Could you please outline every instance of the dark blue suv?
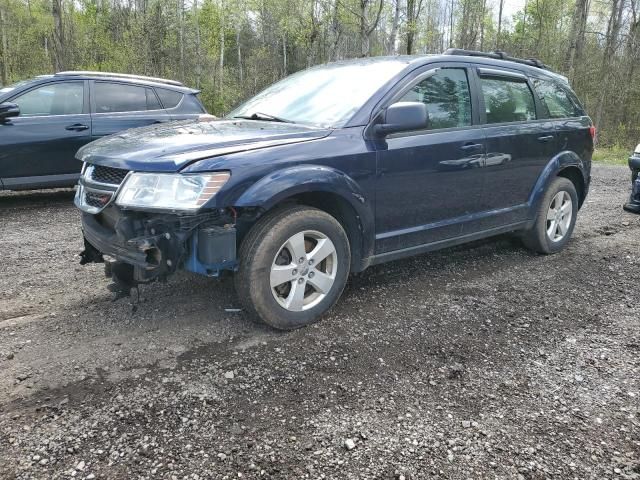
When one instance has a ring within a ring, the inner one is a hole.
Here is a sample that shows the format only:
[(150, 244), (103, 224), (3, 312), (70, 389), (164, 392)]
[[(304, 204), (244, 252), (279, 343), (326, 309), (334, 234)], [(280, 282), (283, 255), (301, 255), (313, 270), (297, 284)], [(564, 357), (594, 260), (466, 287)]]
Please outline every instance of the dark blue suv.
[(233, 270), (237, 292), (247, 311), (277, 329), (292, 329), (314, 322), (338, 300), (350, 272), (359, 272), (371, 265), (508, 232), (517, 232), (530, 249), (547, 254), (558, 252), (567, 244), (588, 191), (595, 129), (564, 78), (551, 72), (537, 61), (512, 59), (504, 54), (451, 50), (442, 55), (358, 59), (315, 67), (291, 76), (271, 86), (219, 121), (152, 127), (130, 131), (92, 143), (79, 151), (78, 158), (85, 162), (75, 202), (82, 211), (85, 242), (83, 262), (106, 262), (106, 270), (125, 291), (137, 283), (163, 279), (180, 268), (210, 277)]
[(82, 164), (75, 159), (76, 150), (90, 141), (125, 129), (173, 120), (193, 119), (203, 114), (205, 110), (196, 96), (198, 92), (175, 81), (130, 75), (93, 72), (63, 72), (53, 75), (45, 75), (0, 89), (0, 189), (12, 190), (72, 186), (77, 184)]

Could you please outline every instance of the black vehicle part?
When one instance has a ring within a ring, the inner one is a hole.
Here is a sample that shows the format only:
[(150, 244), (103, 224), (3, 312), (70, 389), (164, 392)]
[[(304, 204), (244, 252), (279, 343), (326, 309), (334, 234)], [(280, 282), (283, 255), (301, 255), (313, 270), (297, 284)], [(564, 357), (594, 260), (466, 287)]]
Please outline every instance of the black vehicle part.
[(219, 264), (234, 260), (236, 259), (236, 232), (234, 228), (217, 226), (207, 226), (198, 228), (198, 246), (197, 254), (198, 260), (204, 264)]
[(102, 253), (99, 251), (90, 243), (84, 237), (84, 250), (80, 254), (80, 265), (84, 265), (90, 263), (103, 263), (104, 259)]
[(522, 59), (510, 56), (505, 52), (502, 51), (486, 52), (453, 48), (445, 50), (444, 55), (457, 55), (466, 56), (481, 57), (504, 60), (531, 66), (547, 70), (549, 70), (549, 67), (536, 58)]

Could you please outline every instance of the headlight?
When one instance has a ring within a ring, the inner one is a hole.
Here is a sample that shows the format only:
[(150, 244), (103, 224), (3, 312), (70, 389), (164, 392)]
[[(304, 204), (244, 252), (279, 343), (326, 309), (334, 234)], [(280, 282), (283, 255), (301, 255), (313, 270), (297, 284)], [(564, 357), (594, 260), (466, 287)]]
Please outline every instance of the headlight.
[(640, 154), (640, 144), (638, 144), (635, 149), (634, 152), (634, 153), (639, 154)]
[(230, 176), (229, 172), (217, 172), (209, 174), (168, 174), (134, 173), (129, 174), (116, 199), (116, 204), (123, 207), (136, 207), (145, 209), (195, 211), (203, 205), (217, 193), (228, 180)]

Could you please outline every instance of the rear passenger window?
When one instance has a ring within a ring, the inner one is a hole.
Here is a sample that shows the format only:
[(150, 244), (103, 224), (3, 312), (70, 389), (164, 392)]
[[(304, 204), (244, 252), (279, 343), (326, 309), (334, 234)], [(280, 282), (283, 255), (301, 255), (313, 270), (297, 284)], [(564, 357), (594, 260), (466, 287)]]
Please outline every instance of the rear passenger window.
[(582, 114), (580, 110), (576, 105), (565, 89), (556, 84), (552, 81), (538, 79), (534, 79), (533, 83), (540, 99), (547, 110), (550, 118), (565, 118), (579, 116)]
[(414, 86), (400, 101), (425, 102), (429, 116), (429, 129), (453, 128), (471, 125), (471, 104), (468, 80), (464, 69), (442, 69)]
[(164, 108), (173, 108), (177, 106), (180, 102), (182, 98), (182, 93), (160, 88), (157, 88), (156, 91), (161, 101)]
[(96, 113), (106, 113), (153, 110), (161, 108), (155, 95), (152, 89), (138, 86), (117, 83), (101, 82), (96, 82), (94, 90)]
[(487, 123), (500, 123), (524, 121), (532, 120), (536, 118), (534, 97), (527, 83), (523, 81), (515, 80), (504, 78), (491, 78), (481, 77), (481, 86), (485, 105), (486, 113)]

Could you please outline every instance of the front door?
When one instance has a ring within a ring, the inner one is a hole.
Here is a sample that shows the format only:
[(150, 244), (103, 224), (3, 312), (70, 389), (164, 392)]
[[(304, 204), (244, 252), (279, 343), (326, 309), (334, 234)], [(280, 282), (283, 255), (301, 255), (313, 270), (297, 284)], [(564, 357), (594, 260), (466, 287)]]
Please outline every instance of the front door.
[(378, 175), (376, 191), (376, 254), (445, 241), (463, 235), (463, 224), (480, 211), (480, 198), (482, 191), (482, 168), (484, 156), (484, 132), (476, 123), (472, 108), (472, 97), (468, 73), (465, 66), (441, 67), (434, 71), (431, 65), (430, 69), (405, 88), (394, 101), (420, 101), (426, 104), (429, 115), (429, 124), (426, 130), (390, 135), (380, 143), (378, 153)]
[(84, 81), (64, 81), (44, 84), (8, 100), (19, 105), (21, 114), (17, 117), (8, 118), (4, 123), (0, 123), (0, 175), (5, 188), (67, 184), (79, 175), (81, 164), (75, 157), (76, 151), (90, 140), (91, 122), (86, 99)]

